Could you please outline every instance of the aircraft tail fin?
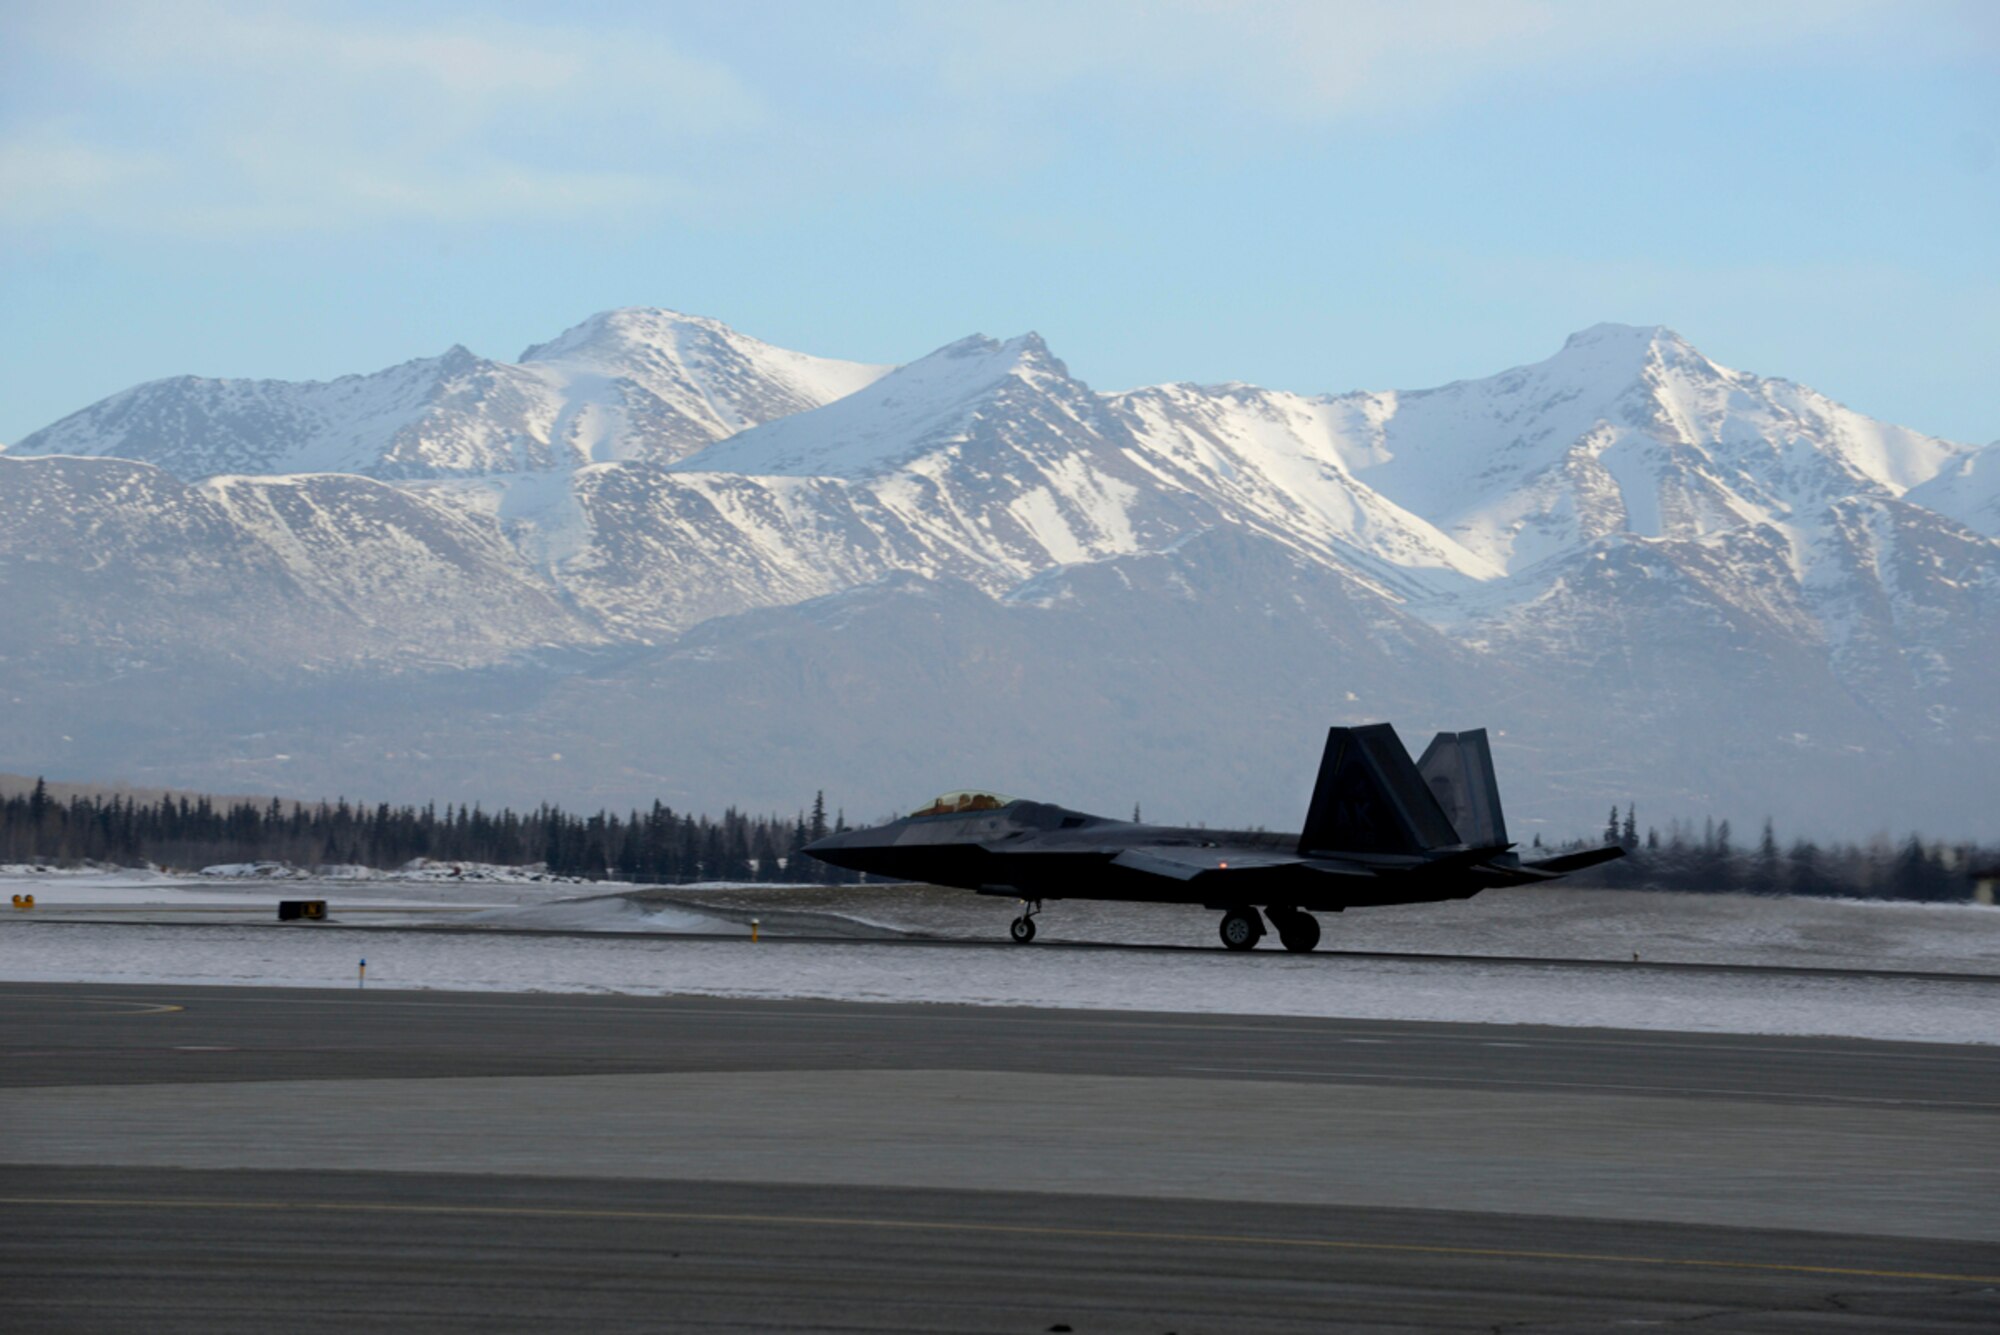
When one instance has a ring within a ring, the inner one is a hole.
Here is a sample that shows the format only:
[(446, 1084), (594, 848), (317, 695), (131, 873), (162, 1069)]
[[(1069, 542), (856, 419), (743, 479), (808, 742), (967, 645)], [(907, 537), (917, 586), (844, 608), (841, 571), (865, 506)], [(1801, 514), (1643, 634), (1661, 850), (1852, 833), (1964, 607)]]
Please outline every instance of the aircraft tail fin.
[(1390, 724), (1383, 723), (1350, 728), (1331, 727), (1299, 847), (1302, 854), (1320, 850), (1376, 853), (1417, 854), (1464, 844)]
[(1457, 733), (1439, 732), (1417, 763), (1420, 775), (1464, 843), (1476, 846), (1507, 845), (1508, 840), (1487, 733), (1483, 728)]

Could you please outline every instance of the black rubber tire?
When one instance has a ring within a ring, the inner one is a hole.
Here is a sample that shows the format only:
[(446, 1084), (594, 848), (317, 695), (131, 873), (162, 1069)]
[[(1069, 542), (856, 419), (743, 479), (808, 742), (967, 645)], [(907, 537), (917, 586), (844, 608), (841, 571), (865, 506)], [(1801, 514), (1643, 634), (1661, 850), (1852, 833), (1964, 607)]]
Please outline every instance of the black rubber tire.
[(1321, 933), (1317, 920), (1307, 913), (1298, 911), (1287, 915), (1278, 925), (1279, 938), (1286, 950), (1298, 953), (1305, 953), (1313, 951), (1320, 941)]
[(1243, 951), (1255, 948), (1264, 933), (1263, 922), (1254, 908), (1231, 909), (1223, 918), (1219, 929), (1222, 942), (1228, 950)]
[(1027, 944), (1035, 940), (1036, 930), (1034, 922), (1031, 918), (1024, 916), (1014, 919), (1010, 926), (1010, 937), (1016, 944)]

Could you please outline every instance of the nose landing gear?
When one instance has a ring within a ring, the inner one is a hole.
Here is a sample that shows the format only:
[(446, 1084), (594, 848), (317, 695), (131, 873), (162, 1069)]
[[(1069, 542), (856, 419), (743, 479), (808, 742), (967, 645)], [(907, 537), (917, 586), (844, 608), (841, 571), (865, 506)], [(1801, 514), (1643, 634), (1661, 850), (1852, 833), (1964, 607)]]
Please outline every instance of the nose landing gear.
[(1042, 908), (1041, 900), (1023, 901), (1023, 913), (1010, 924), (1010, 938), (1017, 944), (1028, 944), (1035, 939), (1036, 929), (1032, 916)]

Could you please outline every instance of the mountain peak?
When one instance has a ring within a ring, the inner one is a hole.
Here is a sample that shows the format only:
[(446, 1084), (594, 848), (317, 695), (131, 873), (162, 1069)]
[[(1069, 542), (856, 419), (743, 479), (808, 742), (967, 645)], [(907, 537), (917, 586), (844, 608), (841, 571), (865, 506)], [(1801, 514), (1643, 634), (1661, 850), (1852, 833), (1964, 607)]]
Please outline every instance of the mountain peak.
[(532, 345), (522, 352), (519, 362), (553, 361), (597, 351), (615, 352), (640, 347), (672, 346), (685, 334), (715, 338), (744, 338), (725, 323), (710, 317), (691, 315), (664, 308), (635, 306), (616, 308), (595, 313), (546, 342)]
[(1661, 375), (1705, 381), (1731, 378), (1736, 374), (1712, 361), (1675, 331), (1663, 325), (1632, 325), (1606, 322), (1570, 334), (1559, 351), (1541, 363), (1517, 370), (1552, 377), (1555, 381), (1590, 394), (1620, 395), (1636, 383), (1656, 383)]
[(1049, 379), (1070, 380), (1071, 376), (1065, 363), (1051, 352), (1042, 336), (1032, 331), (1001, 341), (982, 334), (973, 334), (946, 346), (910, 365), (914, 367), (930, 364), (939, 368), (953, 364), (968, 369), (976, 363), (981, 374), (998, 378), (1013, 376), (1036, 382)]
[(586, 452), (591, 459), (649, 457), (659, 461), (678, 459), (746, 429), (835, 401), (880, 378), (892, 368), (823, 358), (770, 345), (711, 318), (654, 307), (627, 307), (598, 312), (547, 342), (527, 348), (520, 363), (535, 374), (566, 387), (579, 404), (590, 403), (584, 428), (594, 439)]
[(927, 356), (933, 358), (959, 359), (1004, 353), (1018, 359), (1047, 358), (1053, 360), (1045, 341), (1038, 333), (1030, 331), (1002, 341), (981, 333), (972, 334), (945, 345)]
[(682, 462), (691, 470), (859, 477), (884, 470), (957, 435), (979, 406), (1012, 387), (1024, 385), (1033, 393), (1084, 394), (1038, 334), (1030, 332), (1002, 341), (978, 333), (961, 338), (887, 374), (852, 395), (804, 413), (749, 429)]
[(1571, 334), (1565, 341), (1556, 359), (1573, 360), (1587, 359), (1599, 363), (1616, 363), (1658, 361), (1664, 364), (1711, 363), (1690, 343), (1675, 331), (1663, 325), (1637, 325), (1603, 322)]
[(1641, 347), (1664, 342), (1687, 346), (1686, 341), (1673, 330), (1663, 325), (1635, 325), (1616, 322), (1600, 322), (1571, 334), (1565, 341), (1564, 348), (1603, 346)]

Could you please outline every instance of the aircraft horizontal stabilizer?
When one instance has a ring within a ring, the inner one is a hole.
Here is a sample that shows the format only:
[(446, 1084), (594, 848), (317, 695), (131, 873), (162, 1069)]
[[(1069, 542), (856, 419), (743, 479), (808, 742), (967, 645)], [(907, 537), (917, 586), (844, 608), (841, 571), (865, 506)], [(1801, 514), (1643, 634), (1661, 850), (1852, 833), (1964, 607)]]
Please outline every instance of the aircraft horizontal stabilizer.
[(1623, 848), (1615, 844), (1600, 847), (1529, 862), (1524, 865), (1537, 871), (1559, 874), (1566, 874), (1625, 856)]
[(1509, 850), (1513, 846), (1505, 843), (1448, 852), (1433, 857), (1421, 864), (1420, 869), (1427, 874), (1464, 867), (1471, 867), (1485, 863)]

